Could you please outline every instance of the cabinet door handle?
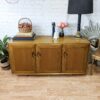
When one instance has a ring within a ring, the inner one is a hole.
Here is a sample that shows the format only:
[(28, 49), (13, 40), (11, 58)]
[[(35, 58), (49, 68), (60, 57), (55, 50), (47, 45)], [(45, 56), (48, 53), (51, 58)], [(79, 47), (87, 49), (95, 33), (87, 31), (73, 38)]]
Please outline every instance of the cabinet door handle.
[(37, 57), (40, 57), (41, 55), (41, 53), (39, 52), (37, 52)]
[(34, 59), (36, 55), (35, 52), (32, 52), (32, 56)]
[(67, 57), (68, 55), (68, 53), (66, 52), (64, 52), (64, 57)]

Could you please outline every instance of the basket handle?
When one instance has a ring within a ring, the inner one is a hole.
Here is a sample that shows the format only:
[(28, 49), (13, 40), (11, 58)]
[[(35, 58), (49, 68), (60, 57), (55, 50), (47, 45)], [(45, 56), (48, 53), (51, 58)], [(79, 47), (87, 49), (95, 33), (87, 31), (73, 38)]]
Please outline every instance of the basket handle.
[(18, 22), (18, 26), (20, 23), (20, 21), (26, 19), (30, 21), (30, 22), (32, 26), (32, 21), (28, 18), (21, 18)]

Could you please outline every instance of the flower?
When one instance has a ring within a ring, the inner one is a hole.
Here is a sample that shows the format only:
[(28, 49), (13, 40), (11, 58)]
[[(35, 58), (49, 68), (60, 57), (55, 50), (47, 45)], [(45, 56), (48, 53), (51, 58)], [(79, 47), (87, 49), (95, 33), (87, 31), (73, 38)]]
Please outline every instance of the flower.
[(68, 27), (68, 23), (62, 22), (58, 25), (59, 28), (64, 29), (66, 27)]
[(68, 27), (68, 23), (62, 22), (59, 24), (58, 23), (58, 27), (62, 30), (60, 30), (59, 35), (60, 37), (64, 37), (64, 28), (67, 27)]

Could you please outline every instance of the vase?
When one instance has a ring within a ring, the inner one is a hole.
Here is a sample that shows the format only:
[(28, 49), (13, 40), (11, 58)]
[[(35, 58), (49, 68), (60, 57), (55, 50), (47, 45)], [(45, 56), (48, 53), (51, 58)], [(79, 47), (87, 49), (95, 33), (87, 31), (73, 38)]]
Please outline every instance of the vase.
[(63, 28), (59, 34), (59, 37), (64, 37), (64, 31)]

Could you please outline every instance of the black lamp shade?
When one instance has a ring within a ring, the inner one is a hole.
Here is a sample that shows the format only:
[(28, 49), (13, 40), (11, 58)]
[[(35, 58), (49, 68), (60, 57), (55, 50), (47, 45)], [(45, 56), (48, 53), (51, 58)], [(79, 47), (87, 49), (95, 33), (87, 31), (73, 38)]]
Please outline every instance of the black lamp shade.
[(69, 0), (68, 10), (68, 14), (86, 14), (93, 13), (93, 0)]

